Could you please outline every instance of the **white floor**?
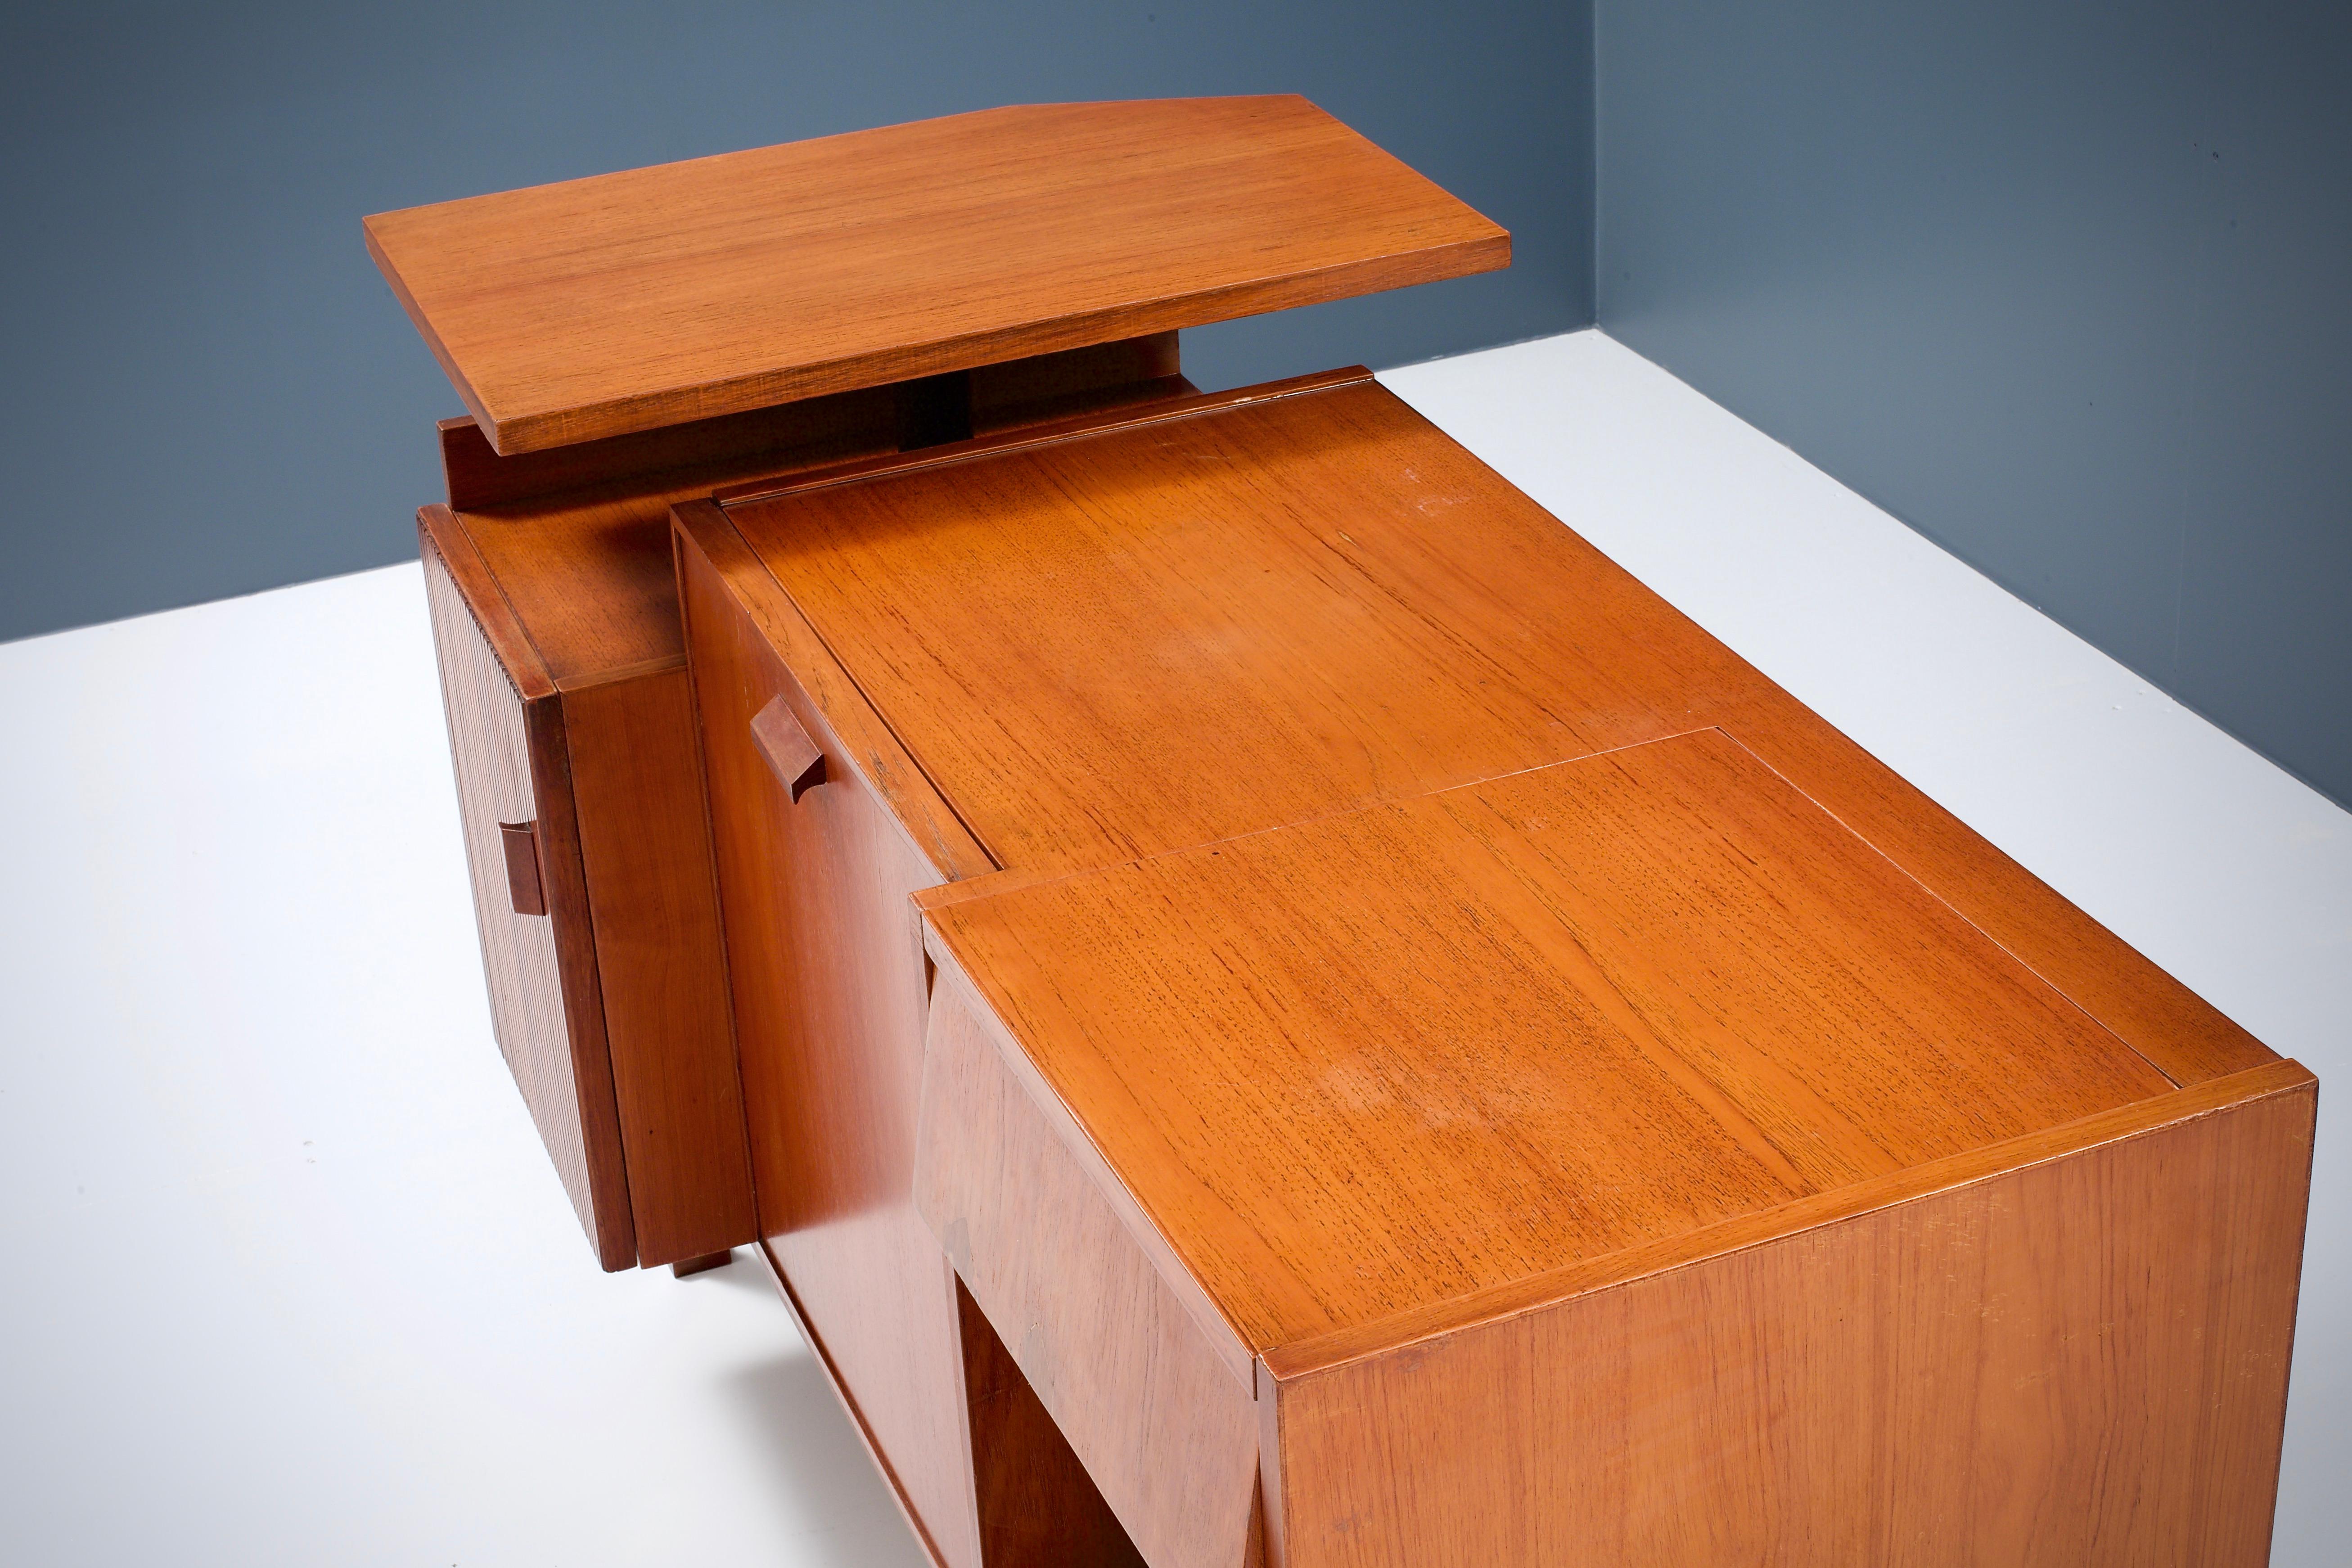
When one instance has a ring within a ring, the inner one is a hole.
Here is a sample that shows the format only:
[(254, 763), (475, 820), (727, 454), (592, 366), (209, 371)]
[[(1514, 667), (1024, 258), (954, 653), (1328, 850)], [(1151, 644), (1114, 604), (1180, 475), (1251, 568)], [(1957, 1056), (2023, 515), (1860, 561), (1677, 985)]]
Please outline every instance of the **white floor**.
[[(419, 580), (408, 566), (0, 647), (0, 1560), (28, 1564), (910, 1564), (917, 1553), (789, 1321), (749, 1262), (694, 1279), (597, 1273), (489, 1039)], [(1584, 333), (1395, 372), (1383, 379), (1626, 566), (2231, 1016), (2326, 1079), (2276, 1563), (2333, 1564), (2352, 1531), (2352, 1184), (2340, 1090), (2352, 1062), (2352, 819), (1690, 390), (1596, 333)]]

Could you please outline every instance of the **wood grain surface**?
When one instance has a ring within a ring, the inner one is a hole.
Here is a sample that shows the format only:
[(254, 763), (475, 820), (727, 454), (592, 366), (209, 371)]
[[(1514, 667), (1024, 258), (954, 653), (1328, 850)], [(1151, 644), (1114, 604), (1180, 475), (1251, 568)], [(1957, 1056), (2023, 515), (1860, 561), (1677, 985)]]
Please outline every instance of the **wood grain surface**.
[(576, 812), (639, 1264), (646, 1268), (701, 1258), (757, 1238), (752, 1188), (701, 770), (686, 669), (677, 667), (562, 692)]
[[(679, 576), (712, 822), (761, 1229), (807, 1325), (926, 1536), (949, 1568), (980, 1568), (981, 1546), (968, 1437), (965, 1373), (952, 1273), (910, 1200), (920, 1080), (927, 966), (908, 897), (943, 877), (876, 801), (833, 732), (690, 537), (680, 537)], [(825, 754), (826, 780), (793, 802), (752, 735), (753, 718), (782, 697)]]
[(2176, 1080), (2185, 1083), (2273, 1059), (2257, 1041), (1811, 713), (1374, 383), (1343, 376), (1227, 394), (1066, 428), (823, 469), (727, 501), (727, 516), (768, 572), (753, 576), (841, 676), (821, 702), (844, 723), (885, 727), (914, 772), (881, 791), (902, 814), (955, 816), (1006, 868), (1093, 867), (1720, 724)]
[[(728, 658), (751, 661), (752, 650), (763, 647), (789, 676), (794, 715), (825, 752), (827, 777), (854, 777), (885, 807), (884, 816), (915, 856), (932, 866), (940, 881), (985, 875), (999, 868), (963, 821), (932, 786), (896, 735), (713, 501), (678, 503), (671, 513), (682, 605), (691, 602), (688, 583), (702, 578), (713, 633), (743, 639), (744, 651)], [(720, 778), (706, 752), (707, 773), (716, 819), (719, 812)], [(696, 673), (697, 702), (707, 705), (718, 699), (704, 696), (704, 676)], [(706, 738), (713, 733), (707, 710), (702, 719)], [(775, 677), (758, 684), (783, 689)]]
[(930, 1009), (915, 1201), (972, 1297), (1146, 1561), (1160, 1568), (1242, 1568), (1252, 1548), (1259, 1424), (1250, 1384), (1234, 1378), (1088, 1175), (1069, 1154), (960, 993), (942, 980)]
[[(736, 659), (767, 648), (803, 726), (846, 763), (882, 824), (842, 865), (907, 857), (936, 973), (912, 1187), (938, 1246), (1149, 1562), (1573, 1562), (1580, 1508), (1597, 1562), (2006, 1561), (2022, 1547), (2123, 1563), (2194, 1548), (2242, 1562), (2273, 1487), (2308, 1136), (2271, 1140), (2269, 1170), (2167, 1188), (2210, 1211), (2226, 1179), (2252, 1206), (2171, 1258), (2136, 1194), (2174, 1180), (2179, 1162), (2139, 1135), (2310, 1082), (1884, 769), (1356, 372), (812, 468), (676, 511), (679, 554), (735, 614)], [(1525, 1387), (1578, 1393), (1580, 1311), (1656, 1281), (1660, 1309), (1605, 1330), (1643, 1342), (1588, 1431), (1517, 1415)], [(2134, 1150), (2067, 1186), (2016, 1188), (2072, 1205), (2063, 1222), (2000, 1233), (1956, 1194), (2082, 1160), (2111, 1142)], [(1668, 1453), (1639, 1406), (1652, 1378), (1699, 1400), (1721, 1378), (1720, 1465)], [(1217, 1367), (1252, 1420), (1227, 1432), (1175, 1391), (1189, 1356)], [(1806, 1490), (1815, 1451), (1879, 1489), (1821, 1504)], [(823, 850), (764, 857), (779, 881), (847, 882)], [(2074, 1424), (2065, 1441), (2016, 1442), (2010, 1428), (2034, 1397)], [(1888, 1457), (1943, 1432), (1949, 1487)], [(1906, 1250), (1948, 1270), (1942, 1293), (1890, 1283)], [(856, 892), (821, 895), (887, 952), (885, 924)], [(1826, 1349), (1838, 1312), (1869, 1314), (1862, 1359)], [(1559, 1318), (1537, 1352), (1458, 1355)], [(1943, 1524), (1957, 1505), (1983, 1515), (1954, 1556)], [(1784, 1343), (1803, 1389), (1782, 1400), (1771, 1368)], [(2129, 1494), (2159, 1483), (2179, 1502), (2142, 1509)]]
[(1727, 736), (1709, 730), (1450, 792), (930, 910), (927, 917), (981, 994), (1253, 1351), (1264, 1351), (2064, 1122), (2171, 1089), (2163, 1076)]
[(2140, 1568), (2147, 1563), (2256, 1568), (2267, 1559), (2301, 1250), (2315, 1086), (2294, 1063), (2275, 1063), (2077, 1124), (2068, 1142), (1996, 1152), (1972, 1179), (1821, 1226), (1792, 1224), (1718, 1255), (1276, 1385), (1284, 1568), (1444, 1563), (1643, 1568), (1659, 1563), (1870, 1564), (1876, 1568)]
[[(744, 421), (747, 447), (642, 471), (609, 471), (628, 459), (660, 462), (679, 449), (664, 444), (672, 431), (520, 459), (474, 453), (468, 468), (450, 462), (450, 485), (461, 522), (523, 634), (557, 688), (599, 683), (646, 668), (683, 666), (684, 650), (667, 533), (669, 508), (727, 485), (898, 450), (895, 410), (886, 389), (778, 413), (764, 411)], [(472, 448), (482, 437), (467, 420), (444, 432), (445, 447)], [(630, 450), (600, 453), (608, 445)]]
[(1567, 584), (1507, 580), (1514, 551), (1569, 544), (1557, 522), (1367, 379), (1316, 392), (1207, 405), (1197, 417), (1150, 417), (1105, 433), (1009, 446), (961, 461), (938, 453), (852, 483), (815, 477), (804, 489), (729, 504), (729, 516), (1001, 865), (1024, 868), (1097, 866), (1495, 775), (1684, 730), (1712, 674), (1699, 660), (1675, 661), (1667, 612), (1626, 579), (1591, 572), (1570, 605), (1543, 602)]
[[(437, 508), (420, 519), (420, 543), (496, 1038), (568, 1194), (604, 1268), (626, 1268), (637, 1257), (617, 1109), (613, 1088), (562, 727), (552, 688), (453, 518)], [(500, 823), (533, 821), (545, 916), (515, 913), (508, 883)]]
[[(950, 1563), (915, 1510), (893, 1464), (877, 1444), (857, 1402), (827, 1353), (824, 1341), (813, 1328), (772, 1248), (763, 1242), (753, 1248), (756, 1258), (825, 1375), (828, 1387), (835, 1395), (865, 1451), (882, 1476), (903, 1521), (907, 1523), (927, 1562), (938, 1568), (948, 1568)], [(953, 1560), (960, 1563), (970, 1561), (968, 1556)]]
[[(1192, 1336), (1169, 1337), (1177, 1279), (1197, 1279), (1255, 1346), (1265, 1550), (1283, 1568), (1422, 1563), (2261, 1563), (2267, 1551), (2307, 1195), (2315, 1082), (2279, 1060), (2179, 1089), (1728, 737), (1710, 730), (1087, 874), (1004, 873), (920, 895), (937, 965), (917, 1201), (995, 1321), (1024, 1322), (1041, 1389), (1082, 1366), (1084, 1397), (1054, 1410), (1116, 1507), (1130, 1472), (1170, 1489), (1223, 1476), (1239, 1440), (1201, 1442), (1164, 1385)], [(1156, 1537), (1130, 1502), (1120, 1515), (1151, 1562), (1228, 1561), (1249, 1543), (1193, 1500)], [(1152, 1410), (1141, 1429), (1105, 1412)]]
[[(703, 793), (668, 541), (668, 507), (719, 487), (896, 450), (901, 435), (894, 393), (883, 388), (518, 458), (497, 456), (471, 419), (444, 421), (439, 433), (454, 509), (434, 509), (432, 527), (472, 574), (467, 594), (509, 679), (526, 686), (559, 740), (585, 880), (585, 907), (566, 929), (592, 946), (626, 1187), (638, 1263), (649, 1266), (700, 1257), (757, 1236)], [(1035, 418), (1156, 402), (1186, 393), (1173, 333), (991, 367), (971, 379), (972, 417), (996, 429)], [(560, 1136), (551, 1146), (577, 1185), (582, 1157)], [(520, 984), (493, 965), (494, 989)]]
[(1302, 99), (1285, 96), (1003, 108), (377, 215), (363, 226), (370, 250), (497, 450), (519, 453), (1507, 266), (1508, 234)]

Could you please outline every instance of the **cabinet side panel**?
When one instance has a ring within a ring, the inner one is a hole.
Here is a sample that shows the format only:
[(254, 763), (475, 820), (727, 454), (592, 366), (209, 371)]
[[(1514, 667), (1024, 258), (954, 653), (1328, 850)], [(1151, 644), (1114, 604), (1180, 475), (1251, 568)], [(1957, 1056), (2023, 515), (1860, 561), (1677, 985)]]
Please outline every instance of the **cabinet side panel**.
[(1259, 1426), (1255, 1406), (1002, 1061), (960, 991), (942, 982), (932, 1005), (915, 1198), (976, 1302), (1145, 1559), (1160, 1568), (1242, 1568), (1252, 1548)]
[(524, 704), (499, 663), (439, 553), (428, 540), (423, 553), (428, 603), (439, 660), (466, 847), (496, 1038), (578, 1216), (593, 1242), (598, 1236), (593, 1187), (573, 1063), (552, 917), (517, 915), (512, 907), (499, 825), (536, 821), (541, 815), (533, 792)]
[(2315, 1089), (2301, 1084), (2000, 1175), (1280, 1384), (1287, 1568), (1448, 1562), (1636, 1565), (1676, 1563), (1958, 1568), (1967, 1565), (2255, 1568), (2267, 1558), (2307, 1191)]
[(751, 1242), (757, 1236), (698, 747), (686, 670), (680, 667), (565, 693), (563, 698), (572, 783), (640, 1264), (651, 1268)]
[[(921, 1067), (925, 974), (909, 895), (940, 880), (858, 779), (831, 731), (691, 539), (680, 539), (679, 575), (698, 718), (702, 734), (760, 1226), (805, 1320), (911, 1511), (949, 1568), (980, 1568), (953, 1275), (911, 1205), (912, 1155)], [(827, 755), (826, 781), (793, 802), (752, 740), (751, 720), (780, 694)]]

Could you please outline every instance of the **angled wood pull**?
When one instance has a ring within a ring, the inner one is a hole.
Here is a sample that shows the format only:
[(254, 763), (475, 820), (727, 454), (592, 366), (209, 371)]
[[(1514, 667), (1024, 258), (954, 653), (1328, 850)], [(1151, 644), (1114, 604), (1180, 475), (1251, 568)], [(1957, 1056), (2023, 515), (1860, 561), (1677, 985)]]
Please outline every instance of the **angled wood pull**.
[(548, 913), (538, 849), (535, 820), (524, 823), (499, 823), (511, 903), (515, 914), (542, 916)]
[(772, 699), (752, 720), (750, 730), (763, 757), (794, 804), (805, 792), (826, 781), (824, 756), (780, 696)]

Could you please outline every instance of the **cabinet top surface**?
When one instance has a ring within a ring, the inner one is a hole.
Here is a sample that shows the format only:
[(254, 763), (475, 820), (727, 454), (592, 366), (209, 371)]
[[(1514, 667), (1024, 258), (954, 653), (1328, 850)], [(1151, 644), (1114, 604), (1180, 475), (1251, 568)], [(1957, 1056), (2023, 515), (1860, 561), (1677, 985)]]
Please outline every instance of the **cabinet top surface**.
[(855, 388), (1507, 266), (1508, 234), (1303, 99), (1283, 96), (1016, 107), (885, 128), (376, 215), (364, 222), (369, 248), (493, 443), (504, 454), (544, 448)]
[(933, 908), (934, 942), (963, 973), (1244, 1341), (1262, 1352), (2050, 1128), (2168, 1091), (2166, 1077), (1721, 730), (1705, 730), (1451, 791)]
[(1517, 491), (1376, 383), (1361, 378), (1202, 410), (730, 504), (729, 517), (998, 865), (1029, 871), (1091, 868), (1512, 772), (1693, 729), (1747, 669)]
[(1193, 399), (1056, 435), (1033, 434), (985, 449), (942, 448), (789, 484), (725, 503), (729, 539), (747, 548), (745, 593), (781, 593), (845, 679), (823, 687), (838, 720), (893, 737), (871, 761), (875, 785), (902, 821), (952, 819), (978, 846), (970, 858), (1030, 875), (1095, 868), (1719, 726), (2181, 1084), (2273, 1061), (2260, 1043), (1921, 795), (1360, 372), (1304, 381)]

